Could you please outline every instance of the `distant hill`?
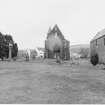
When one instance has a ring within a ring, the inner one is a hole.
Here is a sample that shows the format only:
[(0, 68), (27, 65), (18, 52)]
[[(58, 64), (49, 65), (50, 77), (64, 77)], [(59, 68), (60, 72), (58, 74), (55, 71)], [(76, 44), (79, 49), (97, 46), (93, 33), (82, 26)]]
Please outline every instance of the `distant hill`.
[[(71, 45), (70, 48), (70, 53), (79, 53), (81, 48), (88, 48), (89, 50), (90, 46), (91, 45), (85, 44), (78, 44), (76, 45)], [(19, 52), (18, 52), (20, 55), (24, 53), (26, 50), (19, 50)], [(38, 50), (44, 51), (46, 49), (39, 47), (38, 46)], [(32, 51), (35, 49), (30, 49)]]
[(78, 53), (79, 52), (81, 48), (88, 48), (89, 50), (90, 46), (91, 45), (85, 44), (79, 44), (77, 45), (71, 45), (70, 48), (70, 52), (73, 53)]
[(38, 46), (38, 50), (40, 50), (44, 52), (45, 50), (45, 48), (39, 47)]

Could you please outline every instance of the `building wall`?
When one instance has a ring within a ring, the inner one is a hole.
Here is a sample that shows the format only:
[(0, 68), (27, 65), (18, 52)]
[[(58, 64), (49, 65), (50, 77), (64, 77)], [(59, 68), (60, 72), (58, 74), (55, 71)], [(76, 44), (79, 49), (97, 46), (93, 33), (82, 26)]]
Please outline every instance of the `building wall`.
[(69, 51), (70, 47), (69, 43), (70, 45), (69, 41), (65, 40), (64, 42), (63, 55), (63, 59), (68, 60), (70, 60), (70, 49)]
[(47, 46), (47, 41), (46, 40), (53, 35), (53, 36), (57, 36), (56, 35), (62, 40), (63, 46), (63, 52), (61, 53), (62, 57), (62, 59), (69, 60), (70, 58), (69, 45), (69, 41), (65, 40), (64, 36), (57, 25), (55, 25), (52, 30), (50, 27), (49, 30), (47, 34), (47, 37), (45, 41), (45, 58), (55, 58), (55, 54), (49, 51), (48, 50), (46, 46)]
[(99, 63), (105, 63), (105, 47), (104, 42), (105, 44), (104, 40), (105, 36), (104, 36), (100, 38), (95, 40), (92, 42), (91, 41), (90, 47), (91, 51), (91, 55), (93, 55), (97, 53), (99, 58)]
[[(70, 56), (69, 45), (69, 41), (65, 40), (64, 43), (64, 45), (62, 55), (62, 59), (66, 60), (70, 60)], [(55, 56), (54, 53), (51, 52), (46, 49), (46, 40), (45, 43), (45, 56), (44, 54), (45, 58), (49, 58), (54, 59)]]

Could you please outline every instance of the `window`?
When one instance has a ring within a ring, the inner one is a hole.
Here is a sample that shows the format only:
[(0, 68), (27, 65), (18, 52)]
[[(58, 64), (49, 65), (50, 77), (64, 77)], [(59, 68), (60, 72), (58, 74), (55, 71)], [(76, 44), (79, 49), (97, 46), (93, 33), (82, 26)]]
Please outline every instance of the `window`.
[(96, 41), (96, 47), (97, 45), (97, 39)]
[(104, 39), (104, 46), (105, 44), (105, 37)]
[(58, 34), (57, 36), (57, 31), (55, 34), (55, 38), (57, 38)]

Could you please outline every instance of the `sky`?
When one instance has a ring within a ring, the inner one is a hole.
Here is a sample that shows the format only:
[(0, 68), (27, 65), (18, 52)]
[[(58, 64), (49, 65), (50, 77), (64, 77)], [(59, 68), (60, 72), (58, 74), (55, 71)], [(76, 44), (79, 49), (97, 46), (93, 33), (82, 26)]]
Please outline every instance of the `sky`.
[(4, 33), (5, 34), (11, 34), (15, 42), (17, 42), (19, 49), (26, 49), (28, 48), (33, 49), (36, 47), (44, 47), (44, 42), (46, 38), (49, 27), (53, 27), (56, 23), (60, 29), (65, 37), (66, 39), (70, 41), (70, 45), (81, 44), (89, 44), (90, 40), (95, 36), (97, 32), (105, 28), (105, 0), (0, 0), (0, 32)]

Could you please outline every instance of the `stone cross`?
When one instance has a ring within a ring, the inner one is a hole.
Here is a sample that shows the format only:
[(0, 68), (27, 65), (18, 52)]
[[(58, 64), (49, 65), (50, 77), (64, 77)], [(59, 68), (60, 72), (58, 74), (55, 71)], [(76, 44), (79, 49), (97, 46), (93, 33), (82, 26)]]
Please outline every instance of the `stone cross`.
[(12, 57), (12, 45), (13, 44), (9, 43), (9, 61), (11, 61)]

